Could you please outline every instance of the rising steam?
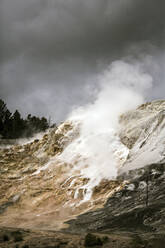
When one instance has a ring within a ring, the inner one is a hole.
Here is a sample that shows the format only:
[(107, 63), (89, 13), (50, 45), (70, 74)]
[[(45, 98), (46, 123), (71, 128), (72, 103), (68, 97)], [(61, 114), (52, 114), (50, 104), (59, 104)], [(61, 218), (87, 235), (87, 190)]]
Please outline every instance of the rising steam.
[(128, 154), (128, 148), (121, 143), (118, 135), (119, 123), (118, 125), (119, 116), (124, 112), (133, 109), (144, 102), (145, 95), (145, 91), (152, 86), (152, 77), (144, 72), (142, 68), (142, 64), (136, 63), (129, 64), (123, 61), (116, 61), (111, 64), (98, 78), (100, 89), (96, 97), (94, 102), (83, 107), (77, 109), (69, 116), (69, 120), (75, 124), (80, 125), (80, 134), (75, 140), (68, 145), (60, 156), (60, 159), (73, 165), (73, 168), (71, 174), (78, 170), (82, 176), (90, 179), (87, 186), (85, 186), (87, 191), (86, 195), (86, 199), (90, 198), (92, 188), (96, 185), (103, 179), (114, 179), (117, 175), (118, 168), (123, 164)]

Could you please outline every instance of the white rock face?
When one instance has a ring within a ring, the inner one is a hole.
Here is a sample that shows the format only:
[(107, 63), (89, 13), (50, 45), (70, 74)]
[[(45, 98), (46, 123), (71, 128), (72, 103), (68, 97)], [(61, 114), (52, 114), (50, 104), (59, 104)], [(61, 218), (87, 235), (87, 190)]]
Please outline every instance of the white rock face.
[(165, 161), (165, 101), (161, 100), (155, 101), (141, 105), (140, 107), (133, 111), (128, 112), (122, 115), (120, 121), (120, 131), (119, 135), (123, 143), (130, 149), (128, 157), (126, 161), (120, 170), (120, 173), (136, 168), (140, 168), (153, 163), (160, 163)]

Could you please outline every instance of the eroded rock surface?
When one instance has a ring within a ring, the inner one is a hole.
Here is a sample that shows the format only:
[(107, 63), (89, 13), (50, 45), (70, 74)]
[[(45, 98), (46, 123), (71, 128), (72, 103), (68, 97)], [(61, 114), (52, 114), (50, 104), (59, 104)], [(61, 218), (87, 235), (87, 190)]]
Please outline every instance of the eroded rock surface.
[(122, 175), (122, 180), (130, 180), (125, 185), (122, 190), (114, 193), (107, 201), (103, 208), (101, 208), (95, 211), (88, 212), (82, 215), (78, 216), (75, 220), (71, 220), (68, 222), (70, 225), (69, 230), (74, 232), (91, 231), (124, 231), (155, 232), (165, 232), (165, 168), (165, 164), (152, 164), (142, 169), (138, 169), (130, 172), (126, 175)]
[[(87, 194), (87, 189), (90, 178), (82, 176), (80, 169), (77, 165), (79, 154), (73, 164), (60, 160), (60, 156), (67, 146), (79, 136), (80, 129), (79, 124), (75, 125), (71, 122), (67, 122), (62, 124), (57, 128), (51, 130), (40, 139), (37, 139), (30, 143), (22, 145), (16, 145), (6, 149), (0, 148), (0, 226), (50, 230), (64, 230), (71, 233), (96, 232), (106, 232), (109, 234), (118, 235), (116, 241), (104, 245), (104, 247), (122, 247), (124, 234), (128, 239), (123, 247), (136, 247), (131, 245), (135, 240), (141, 245), (137, 247), (161, 247), (162, 242), (165, 232), (165, 140), (165, 101), (156, 101), (141, 105), (140, 107), (121, 116), (118, 137), (128, 152), (128, 156), (122, 160), (120, 154), (118, 160), (120, 164), (117, 178), (113, 180), (104, 179), (93, 187), (91, 197), (84, 199)], [(58, 247), (75, 247), (71, 242), (69, 246), (64, 244)], [(150, 246), (147, 246), (147, 240), (151, 240)], [(88, 166), (85, 159), (84, 160), (84, 166)], [(3, 247), (11, 247), (7, 245)]]
[(130, 170), (138, 168), (143, 167), (152, 163), (159, 163), (165, 162), (165, 143), (164, 139), (165, 135), (165, 101), (155, 101), (144, 104), (138, 107), (136, 110), (127, 112), (120, 117), (120, 130), (119, 135), (122, 142), (124, 144), (129, 148), (129, 153), (127, 159), (124, 164), (120, 169), (120, 173)]

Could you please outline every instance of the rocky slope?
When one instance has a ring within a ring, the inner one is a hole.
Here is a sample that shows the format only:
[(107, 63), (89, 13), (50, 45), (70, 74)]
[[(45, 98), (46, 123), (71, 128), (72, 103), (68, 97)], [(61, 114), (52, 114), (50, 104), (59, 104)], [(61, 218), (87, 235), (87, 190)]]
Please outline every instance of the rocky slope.
[(125, 185), (122, 190), (114, 193), (112, 197), (109, 198), (103, 208), (98, 209), (98, 210), (85, 213), (79, 216), (76, 220), (71, 220), (67, 222), (70, 224), (69, 230), (74, 232), (93, 231), (102, 231), (107, 232), (122, 231), (129, 232), (127, 231), (147, 232), (160, 233), (164, 234), (165, 228), (165, 204), (164, 200), (165, 188), (165, 164), (153, 164), (145, 167), (141, 169), (137, 169), (128, 173), (130, 174), (124, 175), (117, 180), (128, 179), (130, 183)]
[(164, 147), (165, 143), (164, 139), (165, 133), (165, 101), (156, 101), (144, 104), (140, 106), (134, 111), (123, 114), (120, 119), (121, 128), (120, 132), (120, 136), (121, 140), (129, 149), (129, 154), (126, 161), (124, 165), (121, 169), (121, 173), (124, 171), (131, 170), (135, 168), (140, 168), (153, 163), (165, 162), (165, 151)]
[[(139, 247), (149, 247), (146, 242), (150, 239), (150, 247), (162, 247), (162, 242), (159, 244), (158, 240), (162, 240), (164, 236), (165, 224), (165, 205), (164, 201), (165, 193), (165, 143), (164, 139), (165, 135), (165, 101), (156, 101), (139, 106), (136, 110), (122, 114), (119, 121), (118, 139), (115, 144), (114, 155), (117, 162), (118, 174), (116, 179), (103, 178), (90, 189), (90, 195), (88, 190), (91, 180), (90, 176), (84, 176), (78, 162), (80, 159), (79, 153), (72, 162), (63, 159), (65, 152), (70, 144), (76, 141), (75, 145), (79, 145), (80, 127), (81, 123), (69, 121), (62, 124), (57, 129), (53, 129), (44, 135), (42, 139), (37, 139), (30, 143), (22, 145), (16, 145), (6, 149), (0, 148), (0, 226), (23, 228), (53, 230), (64, 230), (68, 232), (105, 232), (123, 237), (124, 235), (129, 238), (126, 247), (130, 247), (134, 239), (131, 235), (140, 235), (138, 238)], [(81, 164), (84, 163), (83, 170), (88, 167), (87, 160), (81, 158)], [(69, 148), (66, 154), (74, 152)], [(119, 151), (115, 151), (116, 147), (120, 147)], [(112, 241), (111, 247), (116, 247)], [(71, 247), (63, 244), (61, 247)]]

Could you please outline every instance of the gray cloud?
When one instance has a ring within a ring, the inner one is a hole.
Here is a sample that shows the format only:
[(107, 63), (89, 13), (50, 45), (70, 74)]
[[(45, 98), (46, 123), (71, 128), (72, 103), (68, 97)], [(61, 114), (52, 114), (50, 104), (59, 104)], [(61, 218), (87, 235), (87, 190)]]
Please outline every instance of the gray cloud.
[(164, 74), (164, 59), (165, 31), (165, 24), (164, 20), (165, 12), (165, 0), (101, 0), (46, 0), (1, 0), (0, 7), (1, 25), (0, 30), (1, 34), (0, 45), (0, 50), (1, 54), (0, 61), (0, 94), (2, 98), (8, 102), (9, 107), (13, 109), (18, 108), (24, 113), (31, 112), (37, 114), (51, 115), (55, 119), (59, 120), (63, 119), (73, 106), (78, 104), (82, 104), (92, 98), (92, 93), (95, 86), (95, 77), (104, 66), (112, 60), (133, 54), (136, 58), (141, 54), (151, 54), (156, 65), (151, 64), (146, 66), (157, 82), (154, 86), (154, 91), (150, 93), (152, 98), (159, 97), (163, 97), (162, 89), (164, 89), (164, 84), (163, 80)]

